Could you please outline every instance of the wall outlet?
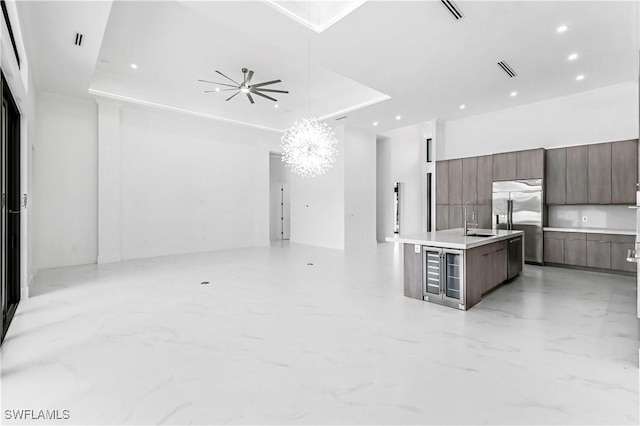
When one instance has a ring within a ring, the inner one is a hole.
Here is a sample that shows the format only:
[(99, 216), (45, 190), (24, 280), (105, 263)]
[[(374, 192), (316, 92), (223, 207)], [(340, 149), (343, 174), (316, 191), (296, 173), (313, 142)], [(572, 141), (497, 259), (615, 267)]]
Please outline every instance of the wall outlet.
[(582, 218), (582, 222), (587, 222), (588, 218), (587, 220), (587, 216), (583, 216)]
[(414, 245), (414, 251), (417, 255), (418, 254), (421, 252), (421, 245)]

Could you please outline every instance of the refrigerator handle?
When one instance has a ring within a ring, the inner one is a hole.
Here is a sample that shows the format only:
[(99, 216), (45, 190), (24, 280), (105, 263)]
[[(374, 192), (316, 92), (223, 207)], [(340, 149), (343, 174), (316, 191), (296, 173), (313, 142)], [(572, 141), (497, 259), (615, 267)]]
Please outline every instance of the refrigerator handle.
[(508, 230), (512, 230), (513, 224), (513, 200), (508, 200), (508, 224), (507, 228)]

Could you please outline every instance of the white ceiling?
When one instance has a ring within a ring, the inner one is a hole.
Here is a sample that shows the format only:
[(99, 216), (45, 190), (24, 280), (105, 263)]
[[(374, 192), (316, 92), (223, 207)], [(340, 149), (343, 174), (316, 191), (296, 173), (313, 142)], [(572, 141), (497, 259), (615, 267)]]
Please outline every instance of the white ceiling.
[[(91, 89), (142, 103), (148, 103), (280, 130), (309, 112), (332, 119), (345, 114), (350, 125), (383, 131), (435, 118), (452, 119), (520, 105), (628, 81), (638, 81), (638, 2), (605, 1), (499, 1), (457, 1), (465, 17), (457, 22), (439, 1), (393, 1), (348, 2), (361, 5), (318, 34), (265, 1), (170, 1), (114, 2), (109, 13), (108, 2), (26, 2), (20, 8), (29, 50), (37, 53), (36, 76), (39, 89), (78, 93)], [(279, 108), (259, 97), (252, 106), (242, 94), (225, 103), (231, 92), (203, 94), (213, 87), (195, 80), (202, 79), (226, 82), (213, 71), (218, 69), (233, 79), (240, 79), (242, 66), (255, 71), (254, 82), (279, 79), (283, 82), (272, 87), (291, 91), (287, 94), (277, 94)], [(100, 48), (87, 44), (84, 65), (79, 68), (69, 55), (56, 54), (72, 45), (66, 34), (80, 29), (95, 37), (102, 37), (99, 23), (109, 17)], [(507, 61), (519, 75), (511, 79), (496, 65), (499, 60)], [(562, 23), (570, 28), (563, 34), (555, 32)], [(569, 62), (567, 55), (577, 51), (579, 59)], [(581, 82), (574, 79), (579, 73), (586, 76)], [(137, 70), (130, 69), (131, 62), (139, 65)], [(89, 68), (85, 63), (97, 57)]]

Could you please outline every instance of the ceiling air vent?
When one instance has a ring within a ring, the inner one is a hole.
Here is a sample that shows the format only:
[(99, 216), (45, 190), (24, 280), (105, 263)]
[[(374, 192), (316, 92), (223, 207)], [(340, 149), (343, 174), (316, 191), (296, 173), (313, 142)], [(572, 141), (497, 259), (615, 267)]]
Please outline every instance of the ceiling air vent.
[(345, 115), (340, 117), (339, 117), (335, 119), (337, 121), (342, 120), (347, 118), (347, 116)]
[(456, 4), (449, 0), (441, 0), (442, 5), (443, 4), (456, 20), (460, 20), (464, 16)]
[(83, 41), (83, 34), (76, 32), (75, 35), (75, 39), (74, 44), (77, 46), (81, 46)]
[(504, 61), (501, 61), (497, 63), (506, 74), (510, 77), (514, 77), (517, 75), (509, 65)]

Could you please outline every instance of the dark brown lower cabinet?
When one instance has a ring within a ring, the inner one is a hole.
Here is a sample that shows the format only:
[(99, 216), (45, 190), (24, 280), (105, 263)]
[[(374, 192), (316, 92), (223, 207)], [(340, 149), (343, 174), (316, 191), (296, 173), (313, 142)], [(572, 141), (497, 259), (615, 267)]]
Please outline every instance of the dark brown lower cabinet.
[(605, 269), (611, 269), (611, 242), (599, 240), (587, 240), (587, 266), (589, 267)]
[(579, 239), (569, 239), (565, 240), (564, 249), (564, 263), (569, 265), (582, 266), (587, 266), (587, 243), (583, 233), (583, 238)]
[(635, 236), (631, 235), (606, 234), (594, 233), (552, 232), (544, 231), (544, 263), (602, 269), (620, 272), (635, 272), (638, 265), (626, 261), (628, 250), (635, 248)]
[(565, 241), (564, 239), (556, 238), (546, 235), (550, 233), (544, 232), (544, 262), (546, 263), (565, 264), (564, 251), (564, 245)]
[(403, 256), (404, 254), (404, 296), (416, 299), (423, 300), (423, 279), (422, 256), (421, 245), (417, 253), (416, 253), (414, 244), (403, 244), (404, 248)]

